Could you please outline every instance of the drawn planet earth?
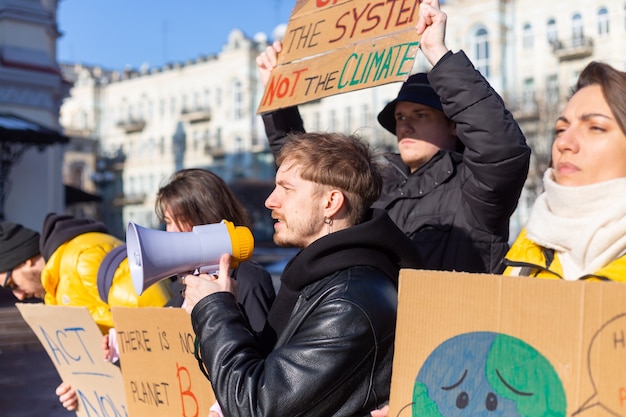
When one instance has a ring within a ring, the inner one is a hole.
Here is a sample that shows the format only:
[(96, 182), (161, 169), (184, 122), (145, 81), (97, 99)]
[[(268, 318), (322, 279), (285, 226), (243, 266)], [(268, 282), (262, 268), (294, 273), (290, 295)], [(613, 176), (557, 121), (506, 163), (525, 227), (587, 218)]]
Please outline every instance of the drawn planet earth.
[(412, 412), (412, 417), (440, 417), (475, 416), (496, 417), (500, 416), (549, 417), (558, 417), (566, 415), (566, 399), (562, 383), (550, 362), (534, 348), (520, 339), (499, 333), (489, 332), (472, 332), (458, 335), (445, 341), (432, 352), (419, 371), (414, 386)]

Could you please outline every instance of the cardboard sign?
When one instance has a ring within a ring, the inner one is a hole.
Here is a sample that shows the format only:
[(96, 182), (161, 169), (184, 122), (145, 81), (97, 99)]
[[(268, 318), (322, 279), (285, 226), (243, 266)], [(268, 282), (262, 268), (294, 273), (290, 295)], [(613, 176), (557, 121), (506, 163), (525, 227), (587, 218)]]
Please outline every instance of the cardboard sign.
[(47, 306), (43, 304), (16, 303), (16, 305), (22, 316), (37, 336), (54, 364), (62, 380), (70, 384), (77, 392), (80, 404), (75, 414), (80, 417), (125, 417), (129, 415), (125, 399), (123, 381), (119, 368), (103, 359), (102, 342), (102, 334), (86, 308), (80, 307)]
[(208, 416), (210, 407), (216, 402), (210, 383), (201, 371), (198, 363), (194, 356), (194, 347), (195, 335), (192, 328), (189, 314), (183, 308), (142, 308), (112, 307), (112, 313), (115, 326), (125, 388), (130, 416), (179, 416), (183, 417)]
[(415, 29), (420, 3), (416, 0), (381, 0), (369, 2), (354, 0), (298, 0), (294, 8), (283, 41), (283, 49), (279, 55), (277, 67), (273, 69), (258, 110), (261, 113), (310, 101), (337, 94), (404, 80), (408, 77), (413, 66), (419, 43)]
[(626, 286), (622, 283), (547, 280), (532, 278), (426, 271), (402, 270), (400, 277), (399, 306), (389, 416), (448, 416), (495, 415), (518, 416), (626, 416)]

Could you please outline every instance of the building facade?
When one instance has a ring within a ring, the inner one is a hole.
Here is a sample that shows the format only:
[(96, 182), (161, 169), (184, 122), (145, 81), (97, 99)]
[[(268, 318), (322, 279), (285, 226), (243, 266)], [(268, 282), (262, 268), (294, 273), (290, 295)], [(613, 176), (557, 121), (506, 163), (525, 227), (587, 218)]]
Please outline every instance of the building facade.
[[(119, 210), (123, 225), (130, 220), (155, 228), (154, 196), (160, 184), (176, 170), (189, 167), (208, 167), (231, 183), (240, 178), (272, 179), (274, 162), (269, 153), (262, 123), (256, 110), (263, 91), (257, 76), (255, 58), (269, 43), (262, 35), (252, 39), (233, 29), (223, 50), (215, 55), (158, 68), (127, 69), (119, 72), (75, 66), (76, 82), (61, 111), (61, 122), (67, 132), (83, 129), (100, 144), (99, 158), (118, 160), (118, 170), (98, 171), (96, 177), (108, 176), (118, 185), (112, 210)], [(527, 219), (528, 211), (542, 187), (541, 177), (549, 163), (554, 124), (580, 71), (591, 60), (603, 60), (622, 70), (626, 70), (626, 2), (622, 0), (561, 0), (539, 5), (526, 0), (487, 0), (479, 3), (466, 0), (446, 0), (442, 6), (448, 15), (446, 43), (451, 50), (463, 49), (501, 95), (519, 122), (533, 151), (529, 177), (517, 211), (512, 220), (511, 233), (513, 238)], [(334, 96), (301, 105), (300, 109), (307, 129), (360, 134), (378, 148), (395, 150), (395, 138), (379, 126), (375, 115), (398, 94), (399, 82), (378, 87)], [(426, 71), (431, 67), (419, 52), (413, 72)]]
[[(69, 87), (64, 83), (56, 58), (56, 41), (59, 36), (56, 20), (57, 0), (0, 0), (0, 113), (10, 118), (15, 116), (37, 125), (39, 129), (48, 129), (52, 132), (60, 130), (58, 115), (62, 99)], [(21, 129), (15, 126), (4, 125), (1, 139), (0, 172), (0, 217), (6, 220), (23, 224), (36, 230), (40, 229), (46, 213), (51, 211), (62, 212), (64, 208), (64, 191), (62, 179), (63, 145), (50, 141), (38, 142), (36, 137), (16, 140), (17, 132), (11, 133), (11, 129)]]
[(532, 149), (531, 168), (517, 211), (512, 220), (512, 236), (525, 223), (535, 198), (542, 190), (542, 175), (550, 162), (555, 123), (567, 100), (581, 70), (591, 61), (603, 61), (622, 71), (626, 71), (626, 2), (622, 0), (558, 0), (539, 4), (526, 0), (491, 0), (480, 2), (464, 0), (446, 0), (442, 7), (449, 16), (447, 43), (450, 48), (465, 50), (481, 73), (485, 75), (502, 96), (523, 130)]
[[(62, 64), (65, 77), (73, 86), (61, 109), (60, 118), (65, 134), (74, 138), (89, 138), (98, 142), (98, 154), (90, 175), (97, 191), (104, 199), (100, 216), (115, 235), (124, 236), (123, 226), (130, 221), (149, 227), (159, 227), (154, 211), (155, 196), (158, 189), (174, 172), (182, 168), (201, 167), (211, 169), (232, 185), (244, 180), (273, 181), (275, 170), (273, 157), (269, 150), (262, 121), (256, 110), (264, 91), (257, 74), (255, 58), (268, 46), (268, 39), (260, 34), (250, 39), (236, 28), (229, 35), (223, 50), (213, 56), (202, 56), (184, 63), (175, 63), (157, 68), (126, 69), (122, 71), (113, 71), (76, 64)], [(397, 95), (398, 85), (390, 85), (358, 93), (347, 93), (337, 100), (323, 100), (303, 105), (301, 109), (309, 129), (356, 132), (376, 143), (391, 148), (396, 140), (376, 123), (376, 112)]]

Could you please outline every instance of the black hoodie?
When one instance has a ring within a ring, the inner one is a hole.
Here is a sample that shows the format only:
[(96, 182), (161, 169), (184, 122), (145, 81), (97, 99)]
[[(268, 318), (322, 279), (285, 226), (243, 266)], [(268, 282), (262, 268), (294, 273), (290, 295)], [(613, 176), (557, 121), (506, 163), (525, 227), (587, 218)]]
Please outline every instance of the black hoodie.
[(93, 232), (108, 233), (106, 226), (101, 222), (96, 222), (95, 220), (82, 218), (83, 219), (76, 218), (70, 215), (52, 213), (48, 213), (45, 218), (40, 238), (40, 251), (46, 263), (57, 248), (66, 242), (82, 234)]
[(410, 239), (394, 224), (385, 211), (372, 209), (362, 223), (346, 229), (338, 231), (317, 240), (301, 251), (287, 264), (281, 277), (281, 286), (269, 314), (262, 343), (266, 349), (271, 350), (277, 336), (281, 334), (289, 318), (290, 314), (301, 291), (304, 287), (342, 270), (356, 266), (367, 266), (376, 268), (388, 276), (397, 288), (400, 268), (418, 269), (424, 264)]

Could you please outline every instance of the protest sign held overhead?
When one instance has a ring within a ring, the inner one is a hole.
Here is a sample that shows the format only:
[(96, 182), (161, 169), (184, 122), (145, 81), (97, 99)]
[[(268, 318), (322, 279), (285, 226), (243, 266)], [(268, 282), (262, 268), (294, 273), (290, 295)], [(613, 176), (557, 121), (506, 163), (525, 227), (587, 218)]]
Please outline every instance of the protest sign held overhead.
[(352, 0), (299, 0), (294, 7), (283, 41), (283, 49), (279, 55), (277, 67), (273, 69), (258, 110), (261, 113), (310, 101), (333, 95), (405, 80), (411, 72), (418, 49), (419, 42), (415, 27), (419, 12), (419, 2), (415, 0), (383, 0), (367, 2)]

